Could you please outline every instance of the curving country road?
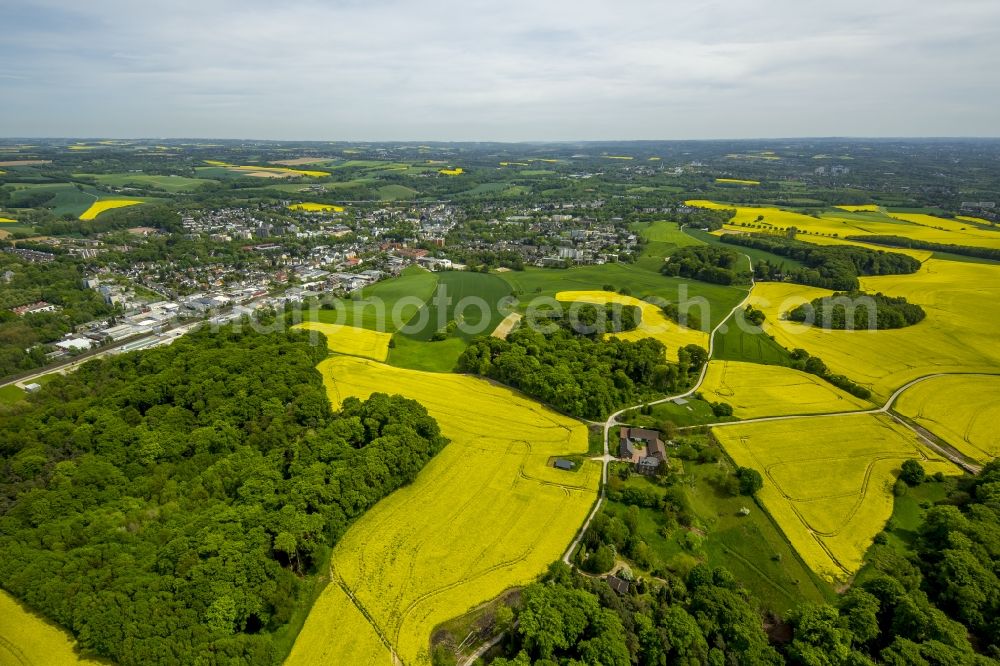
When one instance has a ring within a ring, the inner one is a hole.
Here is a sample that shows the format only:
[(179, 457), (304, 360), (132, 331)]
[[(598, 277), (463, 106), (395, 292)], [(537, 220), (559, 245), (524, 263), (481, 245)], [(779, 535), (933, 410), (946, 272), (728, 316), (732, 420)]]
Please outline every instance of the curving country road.
[[(646, 406), (660, 404), (680, 398), (684, 398), (692, 395), (699, 390), (706, 376), (708, 368), (708, 360), (706, 360), (694, 385), (685, 392), (632, 406), (621, 409), (611, 414), (603, 425), (603, 440), (604, 452), (602, 456), (591, 459), (602, 461), (602, 471), (599, 495), (595, 505), (562, 558), (566, 564), (571, 564), (570, 558), (582, 539), (594, 517), (600, 509), (605, 499), (605, 490), (609, 464), (617, 458), (610, 454), (609, 445), (609, 435), (611, 428), (619, 424), (618, 418), (624, 413)], [(751, 283), (745, 297), (727, 313), (711, 331), (709, 337), (708, 359), (710, 360), (714, 352), (716, 334), (729, 319), (734, 314), (745, 307), (749, 300), (754, 286), (752, 259), (748, 255), (744, 255), (750, 264)]]
[[(897, 414), (892, 408), (901, 394), (915, 385), (932, 378), (955, 375), (996, 376), (1000, 373), (966, 372), (931, 373), (914, 379), (895, 390), (882, 406), (870, 409), (818, 414), (763, 417), (682, 427), (677, 430), (689, 430), (697, 428), (729, 427), (743, 424), (798, 419), (826, 418), (865, 415), (886, 414), (908, 429), (924, 444), (969, 473), (977, 474), (982, 466), (972, 463), (958, 452), (940, 445), (932, 433)], [(705, 378), (708, 368), (708, 362), (706, 362), (696, 383), (688, 391), (637, 405), (624, 408), (610, 415), (603, 425), (604, 455), (591, 459), (602, 461), (601, 485), (598, 498), (586, 520), (562, 558), (566, 564), (571, 564), (571, 557), (604, 502), (609, 464), (617, 458), (609, 453), (609, 436), (611, 428), (621, 423), (618, 419), (621, 415), (632, 410), (690, 396), (699, 390)], [(710, 361), (714, 352), (716, 334), (735, 312), (745, 307), (750, 298), (755, 282), (751, 276), (751, 285), (745, 298), (730, 311), (710, 333), (708, 356)]]

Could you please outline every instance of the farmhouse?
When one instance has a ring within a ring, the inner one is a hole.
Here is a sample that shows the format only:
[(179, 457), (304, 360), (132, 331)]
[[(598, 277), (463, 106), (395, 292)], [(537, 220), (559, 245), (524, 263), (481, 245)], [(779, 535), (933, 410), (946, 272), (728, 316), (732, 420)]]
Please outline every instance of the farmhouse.
[(630, 585), (629, 582), (615, 575), (611, 575), (606, 580), (613, 591), (620, 595), (628, 594)]
[(563, 470), (570, 471), (574, 468), (574, 463), (571, 461), (563, 458), (559, 458), (555, 460), (554, 465), (555, 468)]
[(634, 462), (638, 472), (645, 474), (653, 474), (659, 466), (667, 461), (666, 449), (657, 431), (638, 428), (622, 427), (620, 431), (619, 458), (626, 459)]

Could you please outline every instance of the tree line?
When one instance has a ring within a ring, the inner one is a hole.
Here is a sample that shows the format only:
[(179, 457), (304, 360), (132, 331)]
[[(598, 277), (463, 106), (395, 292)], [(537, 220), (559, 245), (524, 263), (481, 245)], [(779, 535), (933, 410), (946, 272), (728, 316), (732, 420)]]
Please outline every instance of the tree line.
[(678, 363), (667, 362), (665, 345), (649, 337), (632, 343), (615, 338), (602, 339), (599, 335), (582, 335), (562, 325), (549, 332), (540, 332), (526, 326), (517, 329), (504, 340), (492, 337), (483, 337), (472, 341), (458, 359), (458, 370), (491, 378), (515, 388), (568, 414), (589, 419), (599, 419), (621, 407), (649, 400), (668, 392), (675, 392), (688, 387), (707, 361), (707, 351), (695, 344), (678, 350)]
[(789, 267), (765, 260), (754, 263), (754, 278), (763, 281), (786, 281), (840, 291), (854, 291), (860, 288), (859, 276), (911, 274), (920, 269), (920, 261), (903, 254), (845, 245), (829, 246), (820, 246), (780, 236), (757, 234), (725, 234), (719, 239), (725, 243), (762, 250), (800, 262), (803, 267)]
[(891, 235), (880, 235), (862, 236), (848, 236), (847, 239), (857, 241), (893, 247), (927, 250), (985, 259), (1000, 261), (1000, 249), (938, 243)]
[(252, 664), (279, 664), (288, 646), (289, 621), (310, 605), (315, 576), (324, 571), (330, 549), (351, 522), (384, 496), (414, 479), (424, 464), (446, 444), (436, 423), (416, 401), (376, 393), (367, 400), (345, 399), (340, 412), (333, 413), (315, 364), (327, 355), (325, 344), (312, 345), (306, 332), (259, 333), (227, 329), (191, 333), (166, 347), (86, 363), (74, 374), (54, 380), (25, 407), (9, 409), (0, 423), (0, 584), (27, 605), (72, 632), (84, 652), (127, 664), (224, 662)]
[(709, 245), (683, 247), (671, 253), (659, 272), (670, 277), (683, 277), (716, 284), (729, 285), (750, 284), (750, 272), (736, 270), (736, 266), (740, 258), (738, 253), (730, 249)]
[(892, 297), (880, 293), (872, 294), (856, 291), (854, 292), (836, 292), (830, 296), (820, 297), (796, 307), (787, 314), (788, 319), (798, 322), (808, 322), (826, 329), (841, 330), (878, 330), (903, 328), (920, 322), (927, 316), (921, 305), (909, 303), (905, 297)]
[[(778, 664), (846, 666), (962, 665), (985, 666), (1000, 662), (1000, 463), (994, 460), (976, 477), (965, 477), (947, 497), (928, 509), (914, 535), (912, 550), (888, 546), (884, 534), (877, 536), (870, 563), (852, 587), (831, 603), (802, 603), (782, 617), (762, 617), (756, 600), (726, 569), (699, 563), (685, 575), (659, 569), (656, 578), (634, 580), (627, 591), (614, 592), (606, 581), (578, 573), (562, 563), (554, 564), (543, 579), (525, 589), (503, 649), (505, 656), (492, 662), (493, 666), (526, 666), (530, 664), (642, 665), (681, 664)], [(619, 542), (629, 549), (628, 513), (624, 520), (606, 517), (592, 528), (609, 542)]]

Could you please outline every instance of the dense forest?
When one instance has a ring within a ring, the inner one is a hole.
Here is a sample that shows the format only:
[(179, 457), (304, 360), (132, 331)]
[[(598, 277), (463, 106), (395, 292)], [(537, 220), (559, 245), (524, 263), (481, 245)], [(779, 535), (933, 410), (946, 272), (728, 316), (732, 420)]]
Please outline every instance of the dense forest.
[(1000, 249), (949, 244), (932, 242), (898, 236), (886, 235), (868, 235), (864, 236), (850, 236), (846, 239), (893, 247), (919, 249), (992, 260), (1000, 262)]
[(927, 315), (921, 306), (910, 303), (903, 297), (890, 297), (881, 293), (871, 294), (860, 292), (836, 292), (829, 296), (817, 298), (810, 302), (800, 305), (788, 312), (788, 319), (798, 322), (805, 322), (828, 329), (839, 330), (878, 330), (902, 328), (921, 322)]
[(603, 418), (616, 409), (687, 387), (707, 360), (707, 351), (695, 345), (690, 345), (678, 351), (679, 363), (668, 363), (665, 356), (666, 348), (651, 337), (633, 343), (612, 337), (606, 340), (576, 333), (563, 326), (545, 334), (525, 325), (511, 333), (506, 340), (490, 337), (475, 339), (458, 359), (458, 370), (491, 378), (518, 389), (566, 413), (585, 418)]
[[(876, 545), (871, 563), (855, 583), (832, 604), (802, 604), (781, 618), (762, 618), (756, 601), (726, 569), (699, 564), (683, 576), (660, 569), (655, 578), (635, 580), (626, 592), (616, 593), (606, 581), (575, 572), (558, 562), (541, 581), (525, 589), (503, 650), (508, 657), (493, 660), (493, 666), (525, 666), (529, 664), (581, 664), (611, 666), (678, 664), (776, 664), (862, 666), (878, 663), (894, 666), (977, 665), (1000, 664), (1000, 462), (993, 461), (977, 477), (964, 478), (950, 495), (928, 510), (913, 539), (913, 551), (904, 555), (893, 547)], [(627, 521), (612, 518), (591, 530), (603, 541), (620, 541), (628, 550), (631, 537)], [(677, 512), (666, 488), (658, 502)], [(619, 501), (649, 504), (649, 497), (618, 497)], [(919, 478), (907, 478), (910, 483), (930, 482)]]
[(167, 347), (90, 362), (66, 378), (54, 380), (24, 408), (11, 408), (0, 422), (0, 584), (18, 598), (74, 633), (84, 651), (126, 664), (171, 663), (277, 664), (290, 646), (289, 620), (304, 615), (315, 572), (324, 566), (329, 549), (355, 518), (391, 491), (413, 480), (425, 463), (446, 444), (435, 422), (417, 402), (375, 393), (368, 401), (346, 400), (340, 413), (333, 413), (315, 364), (326, 355), (326, 344), (312, 345), (304, 332), (260, 334), (227, 329), (191, 333)]
[(919, 270), (920, 263), (911, 257), (899, 253), (878, 251), (854, 246), (820, 246), (780, 236), (756, 234), (725, 234), (720, 238), (721, 242), (762, 250), (800, 262), (805, 266), (790, 268), (767, 261), (756, 262), (754, 266), (755, 279), (766, 281), (788, 281), (806, 285), (841, 291), (854, 291), (860, 288), (858, 276), (910, 274)]
[(718, 284), (727, 285), (750, 284), (750, 273), (736, 270), (736, 266), (740, 258), (738, 253), (729, 249), (710, 245), (683, 247), (673, 252), (661, 268), (661, 273), (671, 277), (683, 277)]
[[(636, 306), (619, 303), (608, 303), (601, 305), (596, 305), (577, 301), (566, 305), (566, 309), (560, 313), (554, 313), (552, 318), (553, 322), (565, 329), (581, 335), (596, 337), (606, 333), (617, 333), (635, 330), (642, 323), (642, 309)], [(544, 312), (539, 312), (539, 317), (544, 316)]]

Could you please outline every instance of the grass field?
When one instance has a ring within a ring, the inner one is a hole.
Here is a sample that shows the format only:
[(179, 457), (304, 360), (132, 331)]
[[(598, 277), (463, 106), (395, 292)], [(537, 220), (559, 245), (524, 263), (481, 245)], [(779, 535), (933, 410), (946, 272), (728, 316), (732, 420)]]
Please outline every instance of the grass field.
[(665, 258), (674, 250), (680, 247), (695, 245), (700, 245), (701, 241), (694, 238), (680, 229), (677, 223), (665, 221), (659, 221), (650, 223), (641, 223), (632, 225), (632, 230), (638, 232), (647, 241), (637, 261), (637, 265), (657, 273), (663, 265)]
[(669, 278), (635, 264), (613, 264), (582, 266), (564, 269), (527, 268), (523, 271), (512, 271), (499, 274), (514, 290), (522, 308), (527, 306), (536, 298), (554, 299), (559, 292), (602, 290), (605, 285), (613, 286), (615, 290), (629, 289), (632, 296), (642, 299), (653, 296), (672, 303), (688, 304), (690, 312), (700, 317), (702, 330), (709, 330), (727, 316), (733, 307), (745, 297), (747, 289), (712, 284), (679, 278)]
[(27, 610), (5, 591), (0, 590), (0, 666), (59, 666), (71, 664), (97, 664), (101, 662), (81, 659), (74, 650), (74, 640), (68, 633)]
[(16, 385), (12, 384), (0, 388), (0, 404), (13, 404), (25, 399), (27, 393)]
[(642, 313), (642, 321), (635, 330), (612, 334), (622, 340), (635, 341), (645, 338), (653, 338), (666, 345), (668, 357), (676, 361), (679, 349), (691, 343), (707, 349), (709, 345), (709, 336), (705, 332), (681, 326), (666, 317), (659, 306), (631, 297), (612, 292), (593, 290), (595, 291), (569, 291), (556, 293), (556, 298), (559, 302), (566, 303), (580, 302), (597, 304), (616, 303), (638, 307)]
[(874, 407), (869, 402), (856, 398), (814, 375), (778, 365), (766, 365), (736, 361), (711, 360), (701, 390), (706, 400), (726, 402), (732, 405), (734, 416), (744, 419), (773, 416), (832, 413), (868, 409)]
[(751, 363), (788, 366), (792, 360), (788, 351), (776, 342), (760, 328), (746, 322), (743, 311), (737, 311), (730, 317), (716, 335), (713, 358), (720, 360), (743, 361)]
[(80, 220), (92, 220), (108, 210), (142, 204), (144, 202), (140, 200), (124, 199), (106, 199), (96, 201), (85, 211), (79, 217)]
[[(706, 536), (701, 545), (701, 552), (692, 553), (683, 545), (688, 533), (687, 527), (679, 527), (664, 535), (662, 512), (646, 508), (639, 509), (638, 533), (660, 561), (673, 570), (683, 572), (698, 559), (704, 559), (711, 567), (722, 566), (734, 574), (764, 608), (781, 614), (803, 602), (822, 603), (831, 595), (831, 589), (803, 564), (771, 518), (745, 497), (734, 496), (718, 483), (719, 473), (725, 469), (716, 463), (698, 464), (692, 461), (684, 461), (684, 471), (689, 481), (681, 486), (691, 508)], [(629, 508), (623, 504), (608, 501), (607, 512), (623, 518)], [(653, 486), (644, 476), (632, 476), (626, 484), (647, 487)], [(742, 507), (751, 507), (750, 513), (743, 517), (739, 512)]]
[(414, 266), (406, 268), (398, 277), (378, 282), (364, 289), (355, 298), (336, 301), (334, 310), (320, 310), (317, 317), (320, 322), (362, 327), (367, 329), (391, 333), (406, 324), (424, 305), (433, 294), (439, 276), (419, 267)]
[(306, 330), (317, 331), (325, 335), (328, 348), (333, 352), (372, 359), (379, 361), (385, 361), (389, 350), (389, 343), (392, 338), (392, 334), (357, 327), (317, 322), (304, 322), (295, 327)]
[(115, 173), (111, 174), (74, 174), (74, 177), (91, 178), (101, 185), (120, 187), (130, 186), (160, 190), (171, 193), (194, 191), (206, 185), (217, 184), (215, 180), (169, 175), (139, 174), (132, 173)]
[(100, 193), (93, 189), (68, 183), (60, 183), (51, 185), (19, 184), (13, 186), (11, 194), (12, 203), (18, 203), (33, 195), (40, 193), (47, 193), (52, 195), (51, 199), (42, 205), (58, 216), (69, 214), (77, 217), (99, 198)]
[(772, 422), (738, 423), (714, 428), (713, 432), (736, 464), (757, 469), (764, 476), (764, 487), (757, 495), (803, 559), (817, 573), (830, 581), (843, 581), (859, 569), (865, 552), (892, 512), (892, 488), (901, 463), (910, 458), (920, 459), (928, 473), (959, 474), (959, 469), (922, 446), (913, 434), (886, 416), (880, 414), (795, 418)]
[(468, 343), (462, 337), (450, 337), (444, 340), (431, 342), (418, 340), (402, 334), (396, 334), (393, 339), (393, 347), (390, 351), (387, 361), (390, 365), (398, 367), (429, 372), (451, 372), (456, 369), (458, 358), (466, 348)]
[(682, 427), (693, 426), (735, 420), (733, 417), (716, 417), (708, 401), (689, 396), (683, 404), (678, 404), (672, 401), (653, 405), (651, 414), (645, 415), (639, 410), (631, 410), (621, 417), (621, 421), (626, 422), (631, 425), (656, 429), (664, 421), (671, 421), (675, 426)]
[(984, 463), (1000, 456), (1000, 433), (995, 426), (1000, 420), (1000, 376), (965, 376), (957, 375), (930, 378), (911, 387), (901, 394), (895, 404), (896, 411), (912, 419), (967, 456)]
[(825, 290), (784, 283), (761, 283), (755, 289), (750, 300), (767, 314), (764, 329), (787, 349), (802, 348), (821, 357), (832, 370), (868, 387), (879, 397), (885, 399), (898, 387), (918, 377), (941, 372), (994, 372), (1000, 369), (1000, 348), (994, 343), (1000, 336), (1000, 266), (946, 261), (931, 259), (914, 275), (868, 277), (861, 280), (863, 290), (904, 297), (922, 306), (927, 316), (923, 322), (901, 329), (873, 331), (832, 331), (781, 320), (781, 316), (799, 304), (830, 293)]
[(925, 482), (909, 489), (905, 495), (895, 498), (891, 518), (885, 528), (886, 543), (873, 545), (865, 555), (863, 566), (852, 583), (856, 586), (880, 574), (880, 565), (885, 566), (886, 556), (896, 555), (906, 557), (915, 556), (915, 541), (922, 525), (928, 509), (945, 499), (955, 487), (955, 478), (946, 477), (941, 481), (925, 480)]
[[(438, 273), (438, 281), (434, 293), (394, 337), (394, 348), (389, 352), (388, 363), (399, 367), (432, 372), (450, 372), (455, 368), (459, 356), (473, 337), (490, 334), (510, 312), (513, 302), (505, 302), (511, 290), (505, 281), (494, 275), (459, 271)], [(459, 324), (458, 330), (444, 340), (430, 341), (433, 334), (453, 320)]]
[(434, 333), (454, 320), (460, 323), (458, 335), (466, 341), (480, 335), (488, 335), (510, 311), (505, 299), (511, 292), (509, 285), (497, 275), (463, 271), (447, 271), (438, 274), (437, 288), (434, 294), (401, 332), (416, 341), (428, 341)]
[[(347, 588), (406, 664), (429, 664), (429, 635), (436, 624), (457, 616), (512, 587), (530, 582), (562, 555), (595, 500), (601, 467), (589, 461), (579, 473), (565, 473), (546, 465), (551, 455), (584, 454), (588, 448), (587, 430), (582, 424), (553, 412), (501, 386), (468, 376), (417, 372), (345, 356), (333, 356), (319, 365), (334, 405), (350, 395), (364, 398), (376, 391), (396, 393), (421, 401), (452, 442), (425, 467), (415, 482), (378, 503), (349, 529), (332, 553), (333, 580), (308, 617), (287, 664), (355, 663), (342, 655), (363, 654), (357, 644), (373, 646), (372, 630), (340, 586)], [(386, 663), (385, 653), (376, 648), (381, 663)]]
[(378, 197), (382, 200), (386, 201), (403, 200), (412, 199), (419, 195), (419, 191), (415, 189), (401, 185), (395, 184), (390, 184), (377, 188)]

